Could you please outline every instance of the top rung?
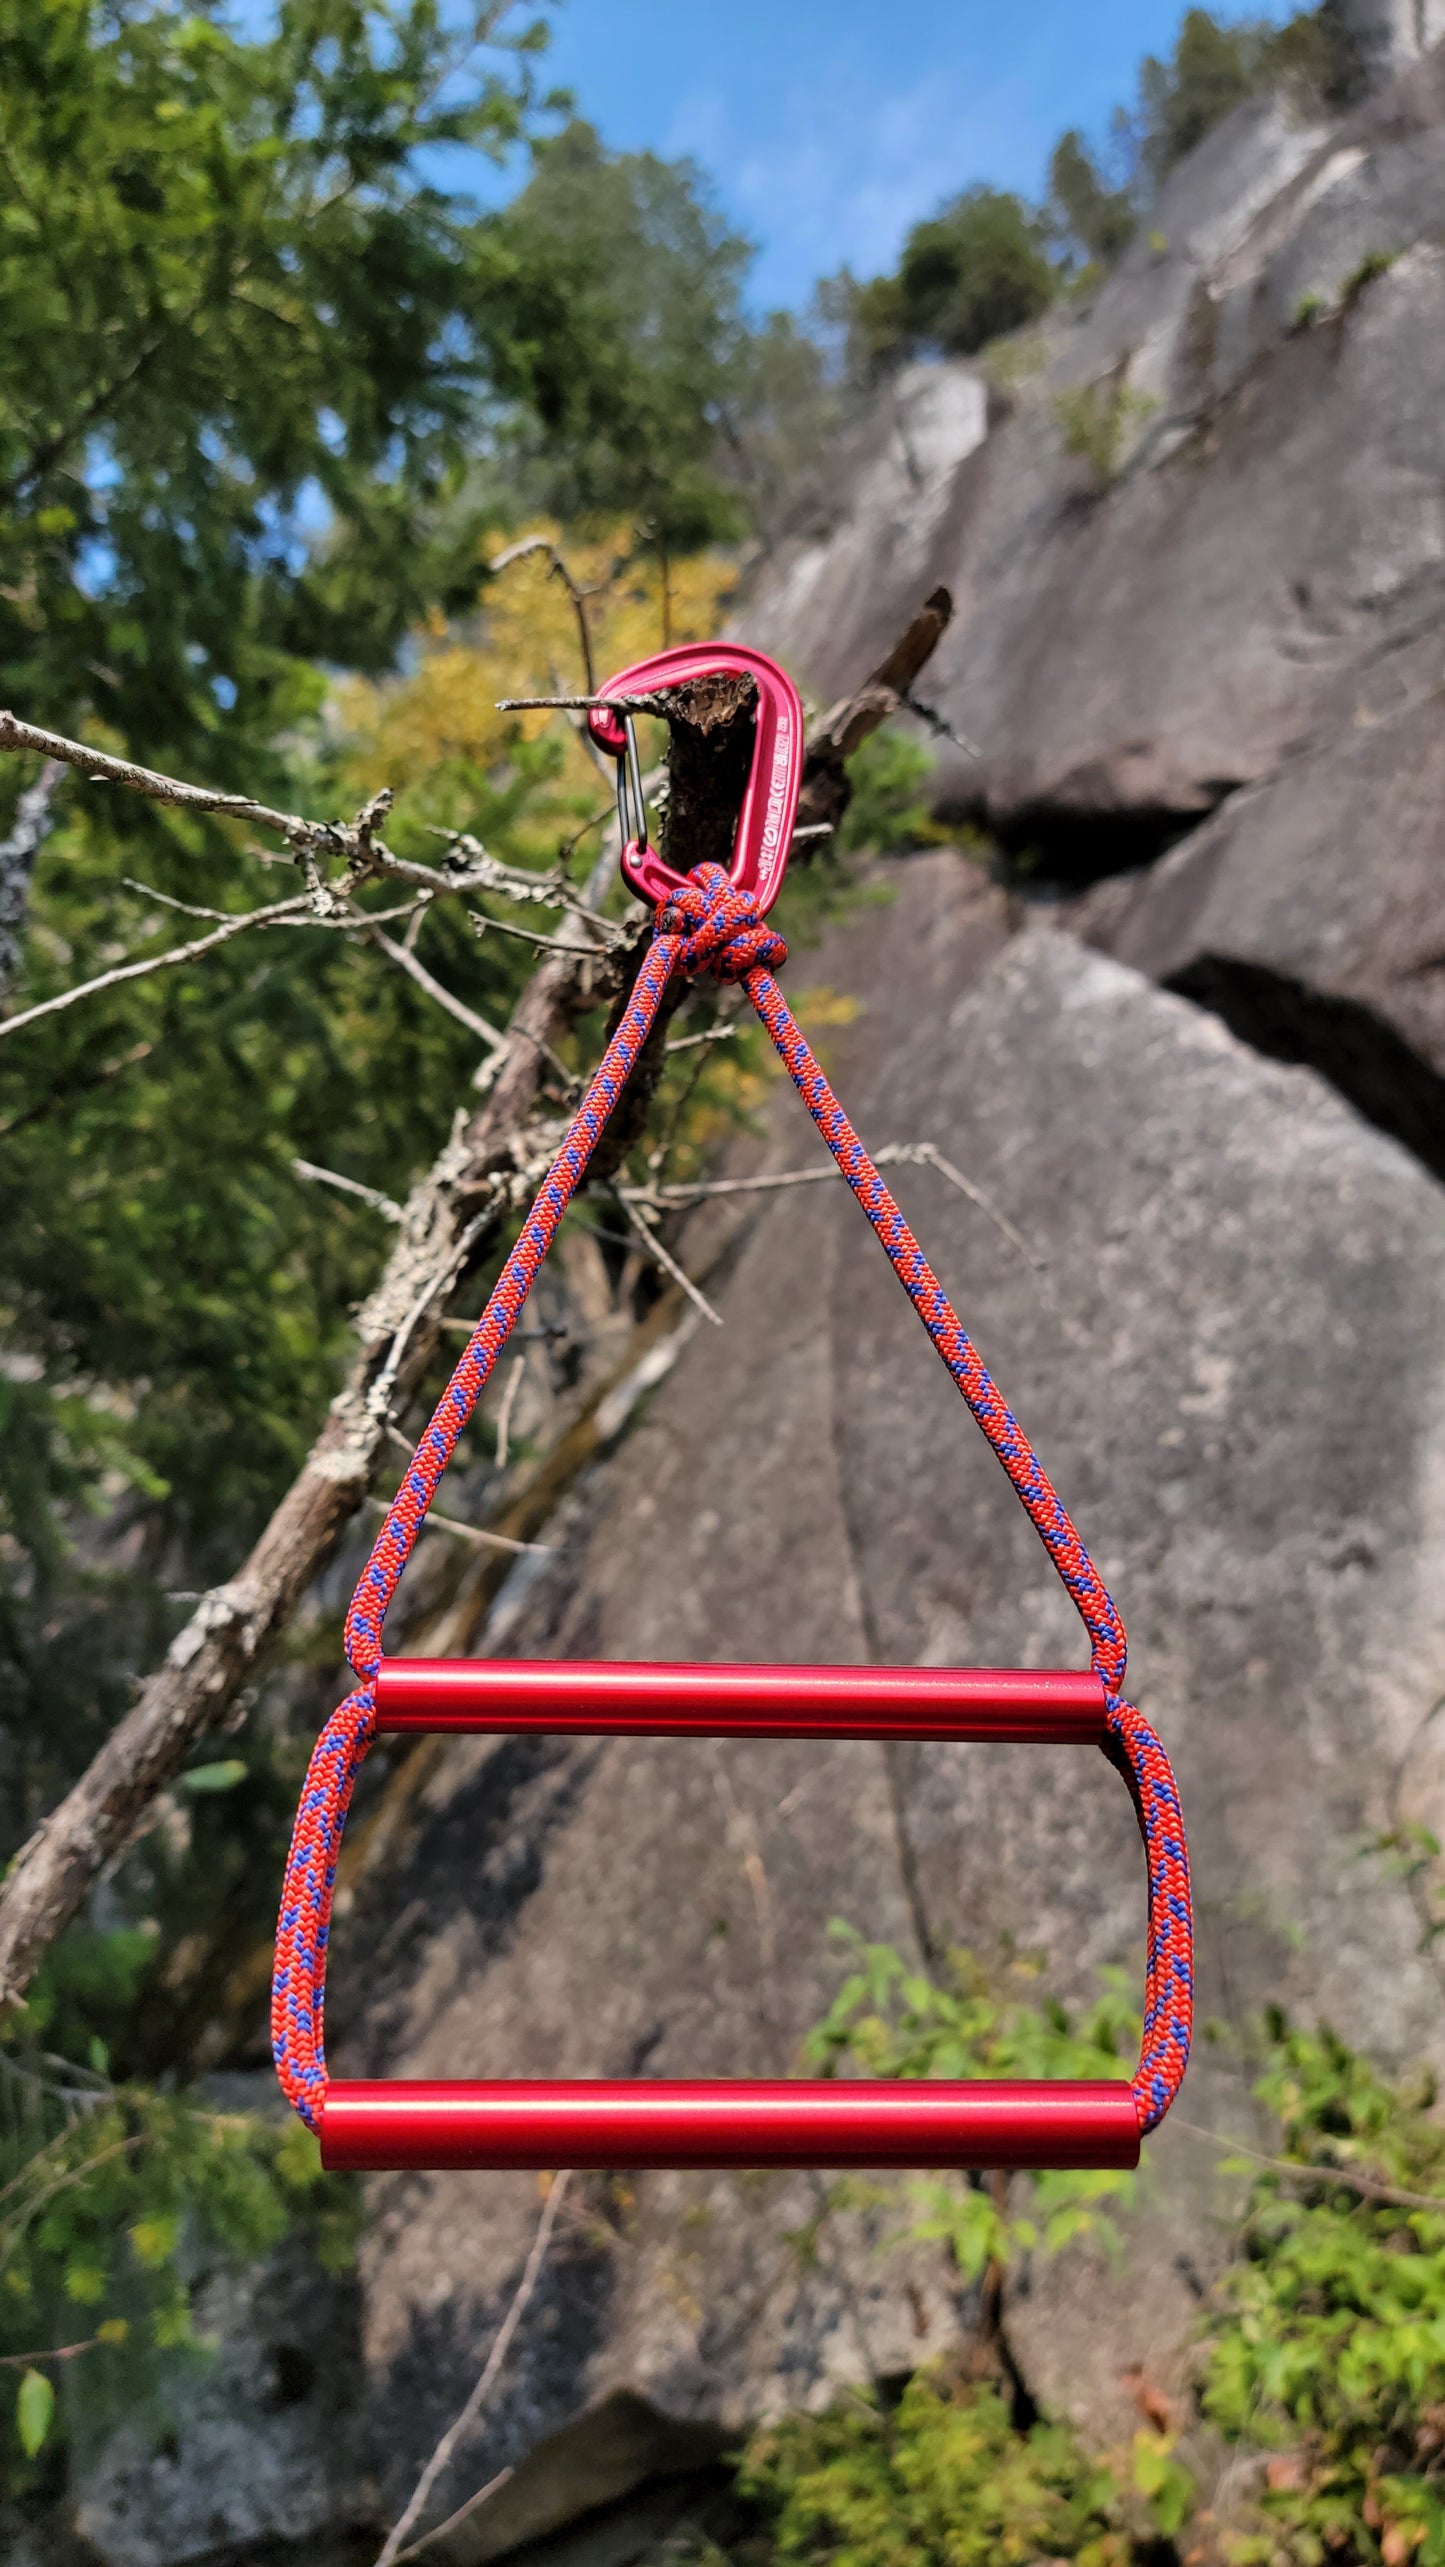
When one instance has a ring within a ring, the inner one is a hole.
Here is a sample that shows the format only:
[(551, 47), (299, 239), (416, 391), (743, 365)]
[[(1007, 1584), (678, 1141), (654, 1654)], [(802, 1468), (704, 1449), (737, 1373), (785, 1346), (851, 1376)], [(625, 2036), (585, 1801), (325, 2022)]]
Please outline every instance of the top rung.
[(791, 1665), (705, 1665), (661, 1663), (384, 1659), (376, 1679), (379, 1730), (949, 1740), (1103, 1745), (1107, 1736), (1105, 1696), (1094, 1672)]

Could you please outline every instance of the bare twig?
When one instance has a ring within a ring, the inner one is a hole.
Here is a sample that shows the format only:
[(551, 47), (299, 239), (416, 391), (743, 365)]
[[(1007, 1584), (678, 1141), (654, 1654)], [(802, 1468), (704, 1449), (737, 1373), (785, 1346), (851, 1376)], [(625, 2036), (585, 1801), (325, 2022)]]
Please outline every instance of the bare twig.
[(939, 587), (930, 596), (863, 687), (833, 705), (811, 731), (798, 816), (800, 829), (825, 821), (837, 825), (846, 810), (852, 794), (845, 766), (866, 738), (896, 712), (938, 644), (952, 617), (952, 601), (948, 590)]
[(509, 2465), (498, 2472), (440, 2524), (397, 2553), (398, 2564), (416, 2557), (457, 2529), (487, 2501), (509, 2483), (515, 2473), (513, 2466)]
[(707, 1045), (734, 1039), (741, 1029), (735, 1021), (724, 1025), (714, 1026), (694, 1034), (668, 1041), (665, 1048), (668, 1054), (672, 1055)]
[(495, 2335), (481, 2373), (463, 2408), (435, 2447), (401, 2516), (390, 2532), (377, 2559), (376, 2567), (392, 2567), (405, 2553), (405, 2537), (421, 2517), (433, 2489), (461, 2441), (479, 2421), (521, 2321), (535, 2292), (570, 2178), (564, 2170), (552, 2178), (524, 2268), (511, 2301)]
[(665, 713), (673, 703), (672, 690), (650, 690), (626, 695), (601, 696), (594, 693), (541, 695), (497, 700), (496, 709), (507, 711), (556, 709), (582, 713), (597, 709), (621, 712)]
[[(779, 1190), (840, 1180), (843, 1172), (832, 1162), (804, 1169), (685, 1184), (653, 1184), (617, 1187), (614, 1191), (630, 1212), (636, 1207), (655, 1210), (686, 1206), (709, 1198)], [(985, 1193), (930, 1142), (888, 1144), (872, 1154), (878, 1167), (916, 1163), (931, 1166), (985, 1213), (1025, 1261), (1040, 1274), (1046, 1270), (1046, 1262)]]
[(631, 1198), (631, 1190), (623, 1194), (620, 1189), (618, 1195), (630, 1223), (646, 1253), (680, 1286), (699, 1313), (720, 1329), (724, 1324), (720, 1315), (699, 1287), (666, 1248), (649, 1226), (638, 1203)]
[(394, 1224), (400, 1225), (405, 1219), (404, 1208), (383, 1193), (341, 1173), (320, 1167), (301, 1158), (294, 1157), (291, 1164), (295, 1173), (306, 1181), (321, 1184), (364, 1202)]
[(1396, 2188), (1344, 2166), (1306, 2163), (1265, 2154), (1245, 2143), (1171, 2115), (1172, 2126), (1207, 2142), (1223, 2156), (1238, 2156), (1303, 2184), (1336, 2185), (1382, 2205), (1427, 2211), (1445, 2220), (1445, 2193), (1433, 2196)]
[(526, 1354), (519, 1352), (511, 1369), (497, 1419), (495, 1464), (498, 1472), (504, 1472), (507, 1466), (512, 1415), (514, 1407), (526, 1370)]
[(68, 2345), (19, 2354), (0, 2355), (0, 2367), (13, 2367), (28, 2368), (49, 2363), (65, 2362), (98, 2347), (110, 2339), (97, 2335)]
[(401, 1318), (384, 1361), (368, 1393), (368, 1407), (373, 1417), (390, 1422), (391, 1395), (400, 1375), (403, 1359), (419, 1325), (431, 1308), (455, 1283), (473, 1246), (490, 1223), (490, 1209), (478, 1214), (458, 1238), (445, 1265), (432, 1269), (420, 1293)]
[(480, 1039), (493, 1052), (505, 1051), (508, 1037), (477, 1014), (434, 978), (414, 953), (377, 930), (368, 929), (368, 939), (440, 1007)]
[(920, 701), (907, 687), (898, 690), (898, 701), (901, 708), (911, 713), (927, 727), (935, 737), (941, 737), (973, 759), (980, 760), (982, 752), (971, 740), (955, 731), (936, 709)]
[[(570, 950), (561, 940), (524, 927), (517, 922), (472, 913), (472, 924), (479, 937), (496, 933), (527, 943), (540, 950), (552, 952)], [(608, 931), (601, 942), (616, 941), (619, 931), (611, 922), (593, 921), (591, 913), (570, 903), (573, 915), (587, 921), (604, 925)]]
[(122, 964), (0, 1021), (0, 1038), (9, 1037), (41, 1019), (63, 1012), (81, 1000), (167, 969), (194, 962), (250, 929), (290, 922), (298, 924), (323, 924), (312, 916), (309, 896), (304, 894), (232, 918), (205, 936), (151, 957)]
[(931, 1166), (978, 1208), (1014, 1247), (1023, 1260), (1040, 1274), (1046, 1270), (1046, 1260), (1032, 1246), (976, 1183), (961, 1171), (929, 1141), (912, 1144), (899, 1144), (878, 1154), (881, 1162), (889, 1164), (918, 1164)]
[[(513, 1554), (535, 1553), (553, 1557), (558, 1546), (521, 1540), (482, 1526), (474, 1526), (431, 1507), (425, 1520), (427, 1530), (440, 1530), (480, 1546)], [(368, 1507), (386, 1513), (388, 1502), (376, 1496), (367, 1499)]]
[(550, 576), (557, 578), (565, 589), (572, 605), (577, 626), (587, 689), (595, 689), (596, 676), (587, 606), (591, 599), (605, 592), (630, 557), (630, 552), (620, 555), (605, 578), (589, 587), (583, 587), (574, 577), (563, 553), (547, 535), (537, 533), (518, 540), (493, 559), (487, 567), (495, 576), (518, 560), (542, 552), (549, 556)]
[[(576, 1333), (570, 1323), (556, 1322), (514, 1327), (509, 1333), (509, 1343), (519, 1343), (524, 1340), (547, 1343), (559, 1343), (571, 1338)], [(476, 1318), (446, 1317), (439, 1324), (442, 1330), (448, 1333), (471, 1336), (480, 1322), (480, 1313)]]
[[(364, 933), (368, 929), (403, 919), (410, 921), (423, 915), (432, 895), (422, 894), (391, 909), (363, 912), (332, 903), (329, 896), (324, 910), (318, 913), (314, 893), (310, 901), (312, 917), (306, 922), (342, 932)], [(135, 878), (123, 877), (123, 887), (178, 914), (199, 920), (227, 923), (239, 914), (188, 902)]]

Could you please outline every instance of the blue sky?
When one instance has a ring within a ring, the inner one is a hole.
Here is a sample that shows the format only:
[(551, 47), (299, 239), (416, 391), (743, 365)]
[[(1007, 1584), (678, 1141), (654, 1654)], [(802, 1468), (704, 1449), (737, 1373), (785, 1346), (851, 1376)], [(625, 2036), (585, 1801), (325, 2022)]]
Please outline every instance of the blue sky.
[(801, 302), (817, 277), (846, 263), (865, 276), (891, 265), (906, 229), (945, 195), (977, 179), (1036, 191), (1054, 140), (1071, 123), (1102, 131), (1114, 104), (1131, 98), (1140, 57), (1171, 47), (1184, 8), (1173, 0), (879, 0), (589, 0), (561, 0), (547, 68), (614, 146), (692, 155), (709, 171), (728, 216), (760, 246), (749, 297), (757, 304)]
[[(754, 307), (803, 304), (817, 278), (847, 264), (863, 277), (891, 267), (909, 224), (976, 179), (1037, 193), (1053, 143), (1070, 124), (1102, 138), (1114, 105), (1132, 101), (1141, 57), (1171, 50), (1186, 0), (975, 0), (617, 0), (530, 0), (554, 29), (541, 81), (566, 87), (611, 146), (694, 158), (707, 172), (726, 215), (759, 249), (748, 295)], [(1217, 16), (1288, 16), (1290, 0), (1212, 0)], [(490, 203), (525, 173), (521, 164), (504, 175), (484, 165), (463, 180)], [(232, 0), (230, 16), (244, 31), (259, 31), (273, 17), (275, 0)]]

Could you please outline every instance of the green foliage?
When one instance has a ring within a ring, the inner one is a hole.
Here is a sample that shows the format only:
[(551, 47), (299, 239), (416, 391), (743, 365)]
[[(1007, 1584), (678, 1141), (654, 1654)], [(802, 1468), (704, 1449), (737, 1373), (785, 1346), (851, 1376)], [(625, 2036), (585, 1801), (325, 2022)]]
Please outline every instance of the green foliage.
[(1066, 452), (1087, 464), (1096, 491), (1104, 491), (1116, 480), (1132, 439), (1154, 413), (1158, 402), (1132, 388), (1121, 373), (1101, 380), (1064, 389), (1055, 396), (1052, 409)]
[(949, 2389), (921, 2374), (909, 2382), (894, 2412), (860, 2397), (820, 2418), (794, 2418), (755, 2437), (739, 2472), (742, 2491), (758, 2505), (780, 2567), (1027, 2567), (1044, 2558), (1078, 2561), (1081, 2567), (1121, 2567), (1131, 2552), (1119, 2524), (1116, 2484), (1109, 2470), (1088, 2461), (1068, 2427), (1044, 2422), (1016, 2432), (1002, 2398), (991, 2387)]
[(1060, 139), (1050, 160), (1048, 178), (1048, 212), (1054, 237), (1078, 259), (1108, 268), (1133, 238), (1138, 212), (1127, 186), (1110, 186), (1083, 135), (1073, 128)]
[(1221, 19), (1201, 8), (1187, 10), (1171, 57), (1147, 57), (1141, 67), (1135, 139), (1142, 179), (1156, 187), (1206, 134), (1249, 95), (1281, 88), (1308, 112), (1340, 104), (1349, 89), (1354, 71), (1340, 21), (1332, 8), (1322, 7), (1298, 12), (1281, 27), (1264, 18)]
[(55, 2407), (55, 2394), (51, 2381), (42, 2373), (31, 2368), (24, 2371), (16, 2398), (15, 2417), (16, 2432), (23, 2452), (29, 2460), (36, 2457), (47, 2439)]
[(1036, 318), (1052, 301), (1059, 280), (1049, 258), (1047, 223), (1017, 195), (979, 184), (964, 191), (908, 232), (897, 274), (860, 285), (845, 277), (831, 281), (828, 307), (840, 313), (850, 334), (855, 368), (871, 374), (921, 351), (966, 356)]
[(499, 155), (529, 127), (536, 32), (508, 34), (500, 5), (472, 10), (475, 47), (457, 75), (457, 39), (430, 1), (290, 0), (266, 38), (240, 37), (213, 6), (185, 12), (136, 0), (0, 0), (0, 646), (12, 702), (72, 732), (89, 712), (154, 763), (184, 756), (218, 781), (255, 781), (264, 744), (319, 696), (309, 658), (385, 662), (429, 590), (424, 513), (460, 466), (500, 320), (489, 233), (472, 208), (421, 177), (418, 157), (458, 143)]
[(356, 2205), (350, 2188), (322, 2174), (315, 2142), (298, 2122), (273, 2127), (240, 2114), (212, 2111), (180, 2094), (109, 2082), (104, 2043), (93, 2028), (134, 1989), (148, 1937), (75, 1936), (54, 1955), (26, 2013), (24, 2035), (0, 2048), (0, 2352), (17, 2394), (0, 2412), (0, 2467), (20, 2487), (41, 2450), (66, 2439), (91, 2449), (123, 2414), (163, 2418), (167, 2388), (180, 2366), (205, 2355), (194, 2324), (197, 2293), (219, 2265), (251, 2263), (297, 2232), (332, 2270), (349, 2262), (356, 2232)]
[(1035, 318), (1050, 302), (1055, 288), (1040, 221), (1017, 195), (977, 185), (963, 192), (931, 219), (913, 227), (906, 240), (898, 273), (902, 329), (911, 343), (934, 345), (947, 354), (969, 354)]
[[(1205, 2413), (1229, 2438), (1274, 2451), (1262, 2504), (1268, 2527), (1239, 2548), (1240, 2567), (1317, 2567), (1327, 2558), (1437, 2567), (1445, 2560), (1445, 2493), (1440, 2474), (1445, 2445), (1445, 2133), (1435, 2115), (1433, 2079), (1389, 2082), (1329, 2032), (1299, 2033), (1277, 2018), (1259, 2094), (1280, 2123), (1282, 2168), (1256, 2172), (1245, 2216), (1241, 2255), (1222, 2282), (1208, 2330), (1201, 2396)], [(1379, 2189), (1379, 2199), (1341, 2179), (1350, 2171)]]
[(838, 833), (839, 851), (848, 853), (898, 854), (939, 838), (940, 833), (931, 816), (926, 797), (934, 765), (932, 754), (917, 738), (897, 728), (886, 727), (872, 735), (849, 765), (852, 798)]
[(1364, 255), (1342, 283), (1339, 296), (1341, 311), (1349, 312), (1369, 286), (1390, 271), (1403, 253), (1397, 249), (1374, 249)]
[[(477, 1041), (355, 939), (309, 930), (239, 940), (191, 966), (119, 989), (36, 1026), (6, 1045), (0, 1075), (0, 1161), (8, 1206), (0, 1288), (12, 1373), (0, 1390), (12, 1429), (0, 1453), (0, 1673), (13, 1711), (0, 1778), (0, 1829), (11, 1846), (124, 1706), (129, 1669), (155, 1662), (177, 1624), (162, 1590), (225, 1575), (299, 1462), (335, 1387), (351, 1309), (374, 1277), (387, 1231), (379, 1215), (299, 1182), (292, 1158), (327, 1164), (390, 1195), (435, 1154), (479, 1058)], [(36, 870), (27, 997), (40, 998), (126, 951), (148, 953), (179, 940), (175, 916), (126, 881), (142, 874), (160, 893), (229, 911), (275, 896), (274, 872), (192, 824), (135, 819), (126, 805), (97, 797), (75, 802)], [(527, 950), (500, 937), (479, 942), (462, 916), (437, 910), (420, 936), (421, 960), (485, 1017), (504, 1017), (528, 964)], [(557, 756), (543, 743), (454, 803), (457, 816), (481, 827), (498, 853), (527, 836), (529, 800), (546, 793)], [(86, 1512), (105, 1522), (105, 1540), (80, 1541)]]
[(694, 164), (606, 151), (592, 127), (578, 119), (555, 139), (536, 145), (534, 175), (501, 218), (499, 236), (507, 264), (508, 323), (495, 351), (508, 388), (522, 403), (517, 445), (527, 487), (544, 507), (566, 518), (632, 514), (668, 549), (680, 550), (741, 529), (741, 515), (719, 478), (716, 414), (735, 386), (734, 366), (746, 341), (738, 292), (751, 249), (720, 217)]
[[(1325, 2029), (1307, 2034), (1276, 2014), (1267, 2022), (1256, 2095), (1278, 2126), (1277, 2157), (1236, 2161), (1252, 2178), (1236, 2254), (1209, 2301), (1198, 2375), (1202, 2414), (1230, 2442), (1266, 2457), (1259, 2492), (1221, 2522), (1222, 2554), (1208, 2542), (1192, 2551), (1247, 2567), (1442, 2567), (1445, 2556), (1445, 2144), (1433, 2079), (1388, 2080)], [(896, 2408), (857, 2399), (820, 2418), (796, 2418), (756, 2436), (743, 2461), (740, 2483), (762, 2510), (770, 2560), (896, 2567), (896, 2562), (1055, 2557), (1123, 2560), (1185, 2536), (1199, 2500), (1170, 2430), (1141, 2429), (1128, 2450), (1090, 2458), (1067, 2432), (1045, 2421), (1022, 2433), (994, 2391), (918, 2374)], [(856, 1964), (810, 2046), (815, 2065), (851, 2064), (867, 2075), (1087, 2075), (1112, 2074), (1138, 2029), (1116, 1983), (1075, 2030), (1057, 2006), (1032, 2000), (1021, 1977), (1001, 1992), (962, 1954), (941, 1986), (911, 1971), (897, 1953), (846, 1937)], [(993, 2197), (937, 2186), (937, 2207), (911, 2233), (944, 2241), (967, 2276), (1006, 2269), (1020, 2249), (1065, 2243), (1093, 2202), (1066, 2193), (1098, 2178), (1042, 2178), (1025, 2221), (1007, 2216)], [(1047, 2186), (1066, 2188), (1045, 2218)]]
[[(854, 1962), (827, 2015), (808, 2038), (807, 2057), (825, 2074), (850, 2066), (865, 2076), (887, 2078), (1127, 2078), (1138, 2043), (1138, 2016), (1119, 1973), (1106, 1973), (1103, 1992), (1077, 2025), (1056, 1999), (1037, 2000), (1037, 1964), (1016, 1958), (1002, 1973), (988, 1973), (967, 1950), (954, 1951), (937, 1979), (916, 1972), (892, 1946), (867, 1944), (849, 1928), (836, 1924), (833, 1931)], [(1024, 2252), (1054, 2253), (1083, 2236), (1116, 2247), (1118, 2234), (1104, 2205), (1132, 2200), (1138, 2178), (1123, 2170), (1045, 2173), (1032, 2180), (1027, 2211), (1016, 2212), (1006, 2195), (943, 2178), (910, 2187), (920, 2215), (914, 2235), (944, 2240), (964, 2276), (975, 2280), (990, 2263), (1003, 2265)]]

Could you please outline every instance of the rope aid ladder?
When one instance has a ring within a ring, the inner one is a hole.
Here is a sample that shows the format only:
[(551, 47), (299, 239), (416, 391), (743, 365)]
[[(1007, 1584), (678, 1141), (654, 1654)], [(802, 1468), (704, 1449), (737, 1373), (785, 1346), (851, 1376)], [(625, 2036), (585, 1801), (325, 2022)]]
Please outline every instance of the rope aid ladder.
[[(1143, 1714), (1125, 1698), (1126, 1638), (1117, 1609), (1025, 1433), (1011, 1413), (801, 1032), (776, 980), (787, 949), (765, 920), (787, 863), (801, 771), (802, 709), (786, 675), (762, 655), (729, 643), (668, 651), (609, 680), (604, 697), (640, 693), (709, 674), (752, 675), (760, 698), (752, 770), (728, 870), (710, 863), (678, 876), (648, 846), (630, 721), (601, 706), (588, 716), (597, 745), (618, 759), (624, 877), (656, 906), (655, 932), (621, 1019), (380, 1529), (348, 1612), (344, 1648), (357, 1683), (321, 1731), (303, 1787), (282, 1893), (272, 1992), (272, 2045), (281, 2086), (335, 2168), (1129, 2167), (1178, 2094), (1190, 2050), (1193, 1968), (1189, 1862), (1177, 1789), (1166, 1751)], [(935, 1348), (1017, 1494), (1084, 1625), (1091, 1651), (1087, 1672), (386, 1660), (382, 1626), (435, 1493), (677, 972), (741, 984)], [(338, 1853), (358, 1768), (378, 1733), (416, 1730), (771, 1737), (998, 1740), (1099, 1746), (1130, 1789), (1147, 1857), (1148, 1917), (1142, 2052), (1132, 2081), (345, 2081), (329, 2077), (323, 2043), (326, 1963)]]

